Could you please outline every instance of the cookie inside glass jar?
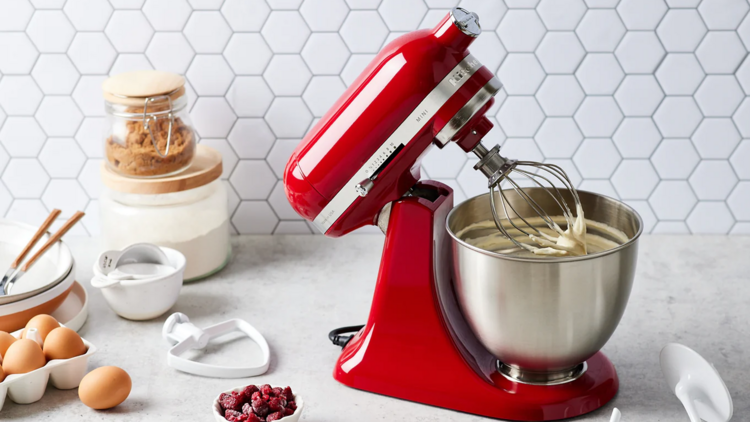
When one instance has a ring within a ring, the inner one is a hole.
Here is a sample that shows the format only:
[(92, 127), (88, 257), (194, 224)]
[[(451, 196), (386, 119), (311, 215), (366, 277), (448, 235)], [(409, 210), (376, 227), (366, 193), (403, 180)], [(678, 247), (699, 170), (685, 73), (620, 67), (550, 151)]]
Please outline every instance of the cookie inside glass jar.
[(187, 99), (184, 86), (186, 80), (180, 75), (167, 72), (149, 70), (122, 73), (107, 79), (102, 85), (107, 116), (105, 127), (104, 150), (108, 165), (119, 173), (133, 177), (161, 177), (175, 174), (189, 167), (195, 153), (195, 135), (187, 110)]

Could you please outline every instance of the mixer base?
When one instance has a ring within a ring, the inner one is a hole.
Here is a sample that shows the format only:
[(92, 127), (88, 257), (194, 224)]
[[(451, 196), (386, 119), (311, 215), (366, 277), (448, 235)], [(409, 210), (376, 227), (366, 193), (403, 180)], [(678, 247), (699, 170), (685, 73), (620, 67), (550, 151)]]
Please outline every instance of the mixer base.
[(434, 200), (418, 197), (407, 197), (393, 203), (379, 275), (367, 324), (344, 348), (334, 370), (334, 378), (350, 387), (407, 400), (493, 418), (524, 421), (547, 421), (575, 417), (602, 407), (615, 396), (620, 385), (613, 364), (600, 351), (586, 362), (587, 370), (575, 380), (556, 385), (537, 385), (518, 382), (508, 378), (497, 370), (497, 359), (484, 349), (468, 328), (456, 302), (451, 285), (449, 264), (451, 251), (444, 225), (446, 216), (452, 207), (452, 192), (448, 186), (429, 180), (420, 184), (422, 188), (436, 190), (440, 195)]

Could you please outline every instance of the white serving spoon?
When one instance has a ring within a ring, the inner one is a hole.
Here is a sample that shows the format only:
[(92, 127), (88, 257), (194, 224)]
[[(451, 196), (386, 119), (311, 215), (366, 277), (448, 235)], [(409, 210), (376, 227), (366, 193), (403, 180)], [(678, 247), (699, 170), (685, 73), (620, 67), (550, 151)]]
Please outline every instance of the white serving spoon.
[(727, 422), (731, 419), (733, 412), (733, 406), (730, 393), (716, 369), (698, 353), (686, 346), (675, 343), (670, 343), (661, 350), (660, 357), (661, 369), (669, 387), (685, 407), (691, 422)]

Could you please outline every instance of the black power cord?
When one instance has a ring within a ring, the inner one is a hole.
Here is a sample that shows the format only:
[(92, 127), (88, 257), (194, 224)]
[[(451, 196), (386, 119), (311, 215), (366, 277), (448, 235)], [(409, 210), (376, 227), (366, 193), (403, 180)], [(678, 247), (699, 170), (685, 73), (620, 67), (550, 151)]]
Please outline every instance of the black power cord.
[[(335, 345), (339, 346), (343, 349), (354, 336), (357, 333), (364, 328), (364, 325), (358, 325), (356, 326), (350, 326), (338, 328), (331, 331), (328, 335), (329, 340)], [(353, 333), (355, 334), (343, 335), (349, 333)]]

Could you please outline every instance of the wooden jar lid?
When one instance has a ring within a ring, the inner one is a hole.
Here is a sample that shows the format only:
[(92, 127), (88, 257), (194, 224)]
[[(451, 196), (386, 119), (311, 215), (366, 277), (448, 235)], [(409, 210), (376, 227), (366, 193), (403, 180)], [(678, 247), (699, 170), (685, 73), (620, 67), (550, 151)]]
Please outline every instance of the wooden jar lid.
[(105, 186), (118, 192), (140, 194), (158, 194), (185, 191), (203, 186), (219, 178), (223, 170), (221, 154), (216, 150), (205, 145), (197, 144), (196, 153), (191, 164), (187, 169), (176, 175), (162, 178), (131, 178), (118, 173), (107, 165), (106, 160), (102, 163), (100, 170), (101, 177)]
[(122, 73), (108, 78), (102, 83), (102, 87), (104, 98), (111, 103), (129, 105), (143, 105), (145, 98), (168, 95), (174, 100), (185, 94), (185, 78), (181, 75), (169, 72), (150, 70), (141, 70)]

